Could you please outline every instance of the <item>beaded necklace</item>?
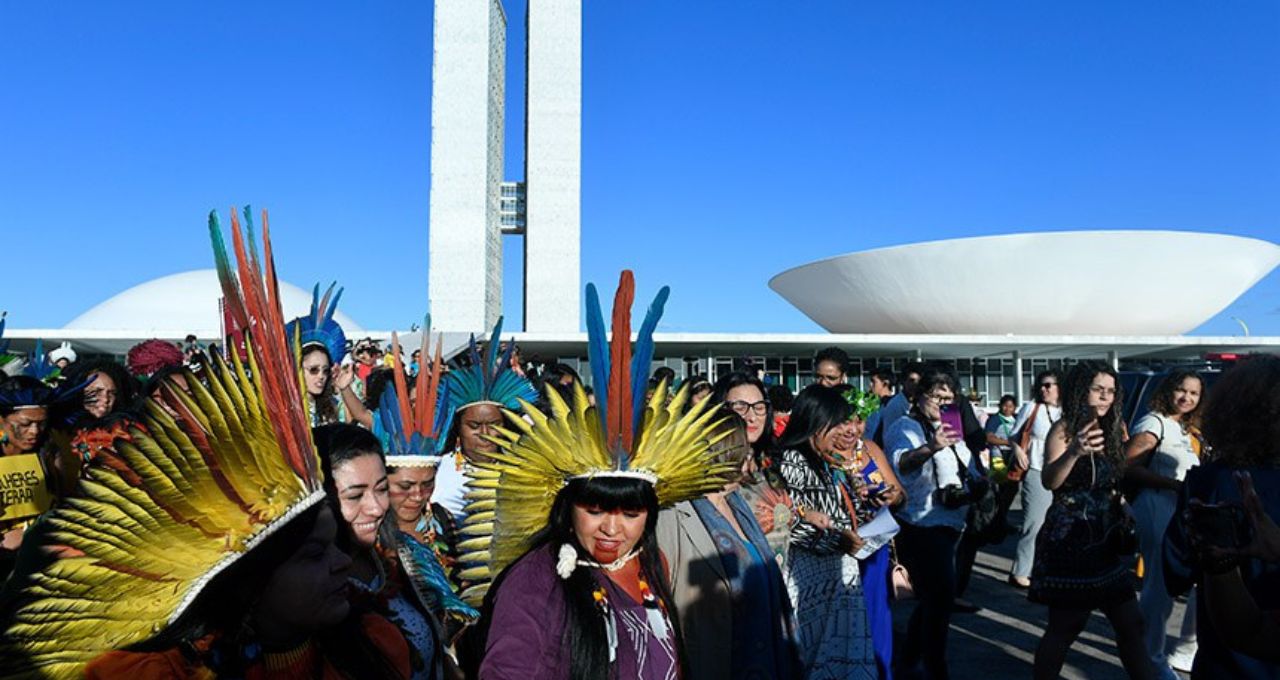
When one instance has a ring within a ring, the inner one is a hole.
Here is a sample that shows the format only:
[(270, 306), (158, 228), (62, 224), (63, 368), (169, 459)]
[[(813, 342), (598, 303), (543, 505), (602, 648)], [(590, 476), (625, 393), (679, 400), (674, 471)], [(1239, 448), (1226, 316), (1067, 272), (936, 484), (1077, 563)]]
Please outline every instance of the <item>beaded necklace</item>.
[[(643, 605), (649, 626), (655, 637), (660, 640), (665, 640), (669, 634), (666, 604), (656, 596), (643, 576), (639, 576), (637, 579)], [(616, 661), (618, 641), (617, 625), (612, 612), (606, 588), (598, 583), (592, 593), (593, 599), (605, 621), (607, 638), (609, 646), (609, 663)]]

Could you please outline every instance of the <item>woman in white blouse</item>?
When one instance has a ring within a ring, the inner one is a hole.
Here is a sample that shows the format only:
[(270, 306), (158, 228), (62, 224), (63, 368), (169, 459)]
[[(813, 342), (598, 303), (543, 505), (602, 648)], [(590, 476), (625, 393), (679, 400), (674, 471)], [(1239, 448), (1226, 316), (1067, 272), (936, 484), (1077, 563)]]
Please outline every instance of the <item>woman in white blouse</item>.
[(1175, 370), (1167, 374), (1150, 399), (1150, 412), (1137, 422), (1126, 447), (1126, 478), (1141, 489), (1132, 505), (1138, 528), (1140, 547), (1144, 565), (1144, 576), (1140, 605), (1146, 628), (1146, 646), (1154, 667), (1155, 677), (1175, 677), (1169, 666), (1189, 672), (1196, 651), (1194, 598), (1189, 599), (1188, 611), (1181, 626), (1179, 638), (1171, 654), (1166, 655), (1166, 627), (1172, 612), (1173, 602), (1164, 585), (1162, 551), (1163, 538), (1176, 506), (1178, 492), (1189, 469), (1199, 464), (1190, 431), (1198, 418), (1204, 381), (1193, 370)]

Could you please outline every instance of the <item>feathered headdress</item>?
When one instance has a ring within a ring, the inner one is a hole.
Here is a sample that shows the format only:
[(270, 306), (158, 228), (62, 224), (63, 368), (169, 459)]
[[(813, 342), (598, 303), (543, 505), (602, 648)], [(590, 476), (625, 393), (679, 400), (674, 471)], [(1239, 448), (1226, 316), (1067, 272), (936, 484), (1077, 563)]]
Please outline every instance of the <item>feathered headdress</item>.
[(550, 418), (523, 399), (525, 418), (509, 413), (510, 429), (500, 429), (494, 440), (502, 448), (476, 463), (459, 550), (464, 568), (458, 578), (482, 582), (462, 594), (466, 600), (479, 601), (487, 590), (487, 580), (518, 558), (527, 548), (527, 539), (546, 525), (553, 502), (562, 488), (573, 478), (621, 476), (642, 479), (653, 484), (660, 505), (666, 506), (721, 489), (735, 471), (735, 465), (716, 461), (712, 445), (730, 433), (726, 428), (717, 433), (718, 417), (706, 401), (685, 411), (689, 391), (683, 388), (667, 403), (665, 387), (645, 401), (648, 370), (653, 354), (653, 335), (669, 290), (664, 287), (648, 310), (633, 351), (630, 339), (630, 310), (634, 295), (633, 273), (624, 270), (614, 302), (612, 342), (607, 342), (595, 286), (586, 287), (590, 361), (597, 392), (597, 408), (590, 407), (584, 388), (575, 382), (571, 405), (566, 403), (554, 389), (545, 393), (552, 412)]
[(42, 339), (37, 339), (33, 353), (28, 357), (27, 364), (24, 370), (24, 374), (47, 384), (56, 384), (61, 376), (61, 370), (49, 358), (43, 348)]
[[(500, 338), (503, 320), (500, 316), (489, 337), (483, 356), (473, 333), (470, 339), (470, 366), (449, 372), (445, 379), (448, 386), (449, 421), (461, 410), (471, 405), (488, 403), (509, 410), (519, 410), (521, 401), (531, 402), (537, 399), (537, 392), (529, 380), (512, 370), (510, 365), (515, 346), (514, 341), (508, 342), (504, 351), (499, 354)], [(450, 423), (446, 422), (443, 429), (446, 433)]]
[(334, 293), (336, 281), (329, 286), (322, 299), (318, 282), (313, 289), (313, 300), (309, 315), (296, 318), (290, 321), (285, 328), (286, 337), (292, 342), (295, 336), (299, 338), (301, 347), (316, 345), (324, 347), (333, 365), (341, 362), (346, 353), (346, 337), (342, 328), (333, 318), (343, 290), (339, 289)]
[[(395, 388), (383, 390), (375, 423), (375, 432), (383, 442), (387, 465), (397, 467), (424, 467), (437, 465), (441, 458), (439, 450), (448, 386), (442, 383), (443, 366), (442, 339), (437, 342), (435, 355), (431, 364), (420, 369), (415, 379), (417, 404), (411, 404), (404, 372), (400, 366), (393, 368)], [(423, 356), (429, 356), (430, 317), (423, 328), (421, 352)], [(400, 350), (398, 335), (392, 332), (393, 353), (398, 357)]]
[[(248, 366), (231, 352), (232, 366), (216, 356), (208, 373), (208, 387), (188, 375), (189, 394), (166, 383), (162, 397), (176, 417), (154, 402), (147, 403), (146, 429), (131, 428), (132, 441), (118, 440), (116, 452), (99, 457), (85, 470), (74, 494), (51, 512), (25, 536), (17, 570), (5, 588), (14, 596), (0, 639), (0, 677), (82, 678), (84, 666), (100, 654), (147, 640), (178, 620), (206, 586), (217, 575), (298, 514), (324, 499), (321, 474), (301, 402), (299, 381), (285, 334), (265, 212), (263, 216), (264, 273), (247, 210), (248, 247), (233, 212), (232, 229), (239, 284), (228, 259), (216, 213), (208, 220), (220, 282), (234, 318), (247, 332)], [(52, 561), (32, 558), (52, 554)]]

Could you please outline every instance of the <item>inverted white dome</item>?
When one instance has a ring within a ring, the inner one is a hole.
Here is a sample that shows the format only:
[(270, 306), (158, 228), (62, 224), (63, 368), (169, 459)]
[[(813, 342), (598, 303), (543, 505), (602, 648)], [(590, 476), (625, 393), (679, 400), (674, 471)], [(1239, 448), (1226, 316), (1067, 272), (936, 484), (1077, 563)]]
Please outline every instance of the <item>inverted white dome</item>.
[(1280, 245), (1257, 239), (1209, 233), (1158, 231), (1086, 231), (1031, 233), (937, 241), (870, 250), (833, 257), (786, 270), (770, 279), (769, 286), (830, 333), (1181, 335), (1214, 316), (1280, 264)]
[[(182, 335), (191, 333), (203, 338), (217, 338), (221, 332), (220, 300), (222, 293), (215, 269), (203, 269), (168, 275), (137, 285), (110, 298), (77, 317), (65, 326), (64, 330), (129, 331), (136, 337)], [(311, 292), (280, 280), (279, 286), (285, 320), (309, 313), (312, 300)], [(339, 309), (335, 317), (349, 338), (361, 333), (363, 329)]]

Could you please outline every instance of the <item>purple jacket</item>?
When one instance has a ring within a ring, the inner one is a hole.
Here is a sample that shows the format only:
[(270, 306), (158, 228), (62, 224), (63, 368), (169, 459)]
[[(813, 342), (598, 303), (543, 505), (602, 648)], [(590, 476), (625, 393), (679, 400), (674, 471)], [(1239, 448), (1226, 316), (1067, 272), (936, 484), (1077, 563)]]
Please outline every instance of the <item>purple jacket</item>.
[[(510, 566), (496, 594), (485, 654), (479, 673), (480, 680), (562, 680), (570, 677), (568, 641), (564, 623), (565, 607), (562, 580), (558, 577), (550, 548), (534, 550)], [(610, 677), (649, 680), (672, 680), (678, 676), (673, 634), (664, 640), (656, 639), (647, 623), (645, 607), (635, 602), (607, 578), (597, 573), (596, 580), (604, 585), (611, 603), (619, 637), (616, 660)]]

